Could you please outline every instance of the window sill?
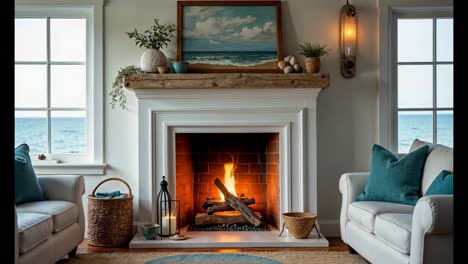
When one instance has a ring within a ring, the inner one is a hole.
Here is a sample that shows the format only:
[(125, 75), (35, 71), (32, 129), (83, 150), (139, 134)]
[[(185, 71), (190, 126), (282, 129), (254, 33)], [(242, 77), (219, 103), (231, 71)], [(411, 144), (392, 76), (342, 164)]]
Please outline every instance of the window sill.
[(45, 164), (34, 164), (33, 162), (33, 166), (35, 173), (39, 175), (43, 174), (52, 175), (62, 174), (83, 175), (104, 175), (107, 164), (93, 164), (85, 163), (87, 164), (81, 163), (67, 163)]

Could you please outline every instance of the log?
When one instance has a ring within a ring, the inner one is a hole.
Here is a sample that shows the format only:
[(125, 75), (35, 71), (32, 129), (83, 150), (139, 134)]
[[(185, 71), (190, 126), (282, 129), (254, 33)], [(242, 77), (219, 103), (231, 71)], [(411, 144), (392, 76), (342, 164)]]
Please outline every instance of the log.
[[(225, 203), (220, 203), (222, 204), (215, 205), (208, 208), (207, 209), (207, 213), (210, 215), (215, 212), (228, 211), (234, 211), (237, 209), (232, 208), (229, 204)], [(241, 201), (246, 205), (255, 204), (255, 199), (253, 198), (249, 198), (251, 199), (243, 200)]]
[[(202, 205), (202, 207), (206, 210), (209, 208), (215, 206), (226, 205), (228, 204), (224, 201), (220, 200), (206, 200)], [(255, 204), (255, 198), (240, 198), (242, 202), (244, 202), (246, 205)]]
[(202, 209), (203, 208), (206, 210), (210, 207), (219, 205), (224, 204), (225, 204), (225, 201), (219, 200), (211, 200), (207, 199), (202, 205)]
[(217, 178), (216, 178), (214, 182), (215, 184), (218, 188), (224, 195), (226, 203), (230, 205), (230, 206), (238, 211), (253, 225), (257, 227), (258, 226), (262, 223), (259, 217), (246, 205), (242, 202), (240, 198), (237, 197), (229, 192), (221, 181)]
[[(217, 212), (211, 215), (209, 215), (205, 213), (197, 213), (195, 217), (195, 224), (197, 225), (220, 224), (250, 224), (250, 223), (242, 214), (237, 211), (231, 211), (227, 212)], [(261, 215), (258, 211), (254, 213), (259, 217), (261, 217)]]

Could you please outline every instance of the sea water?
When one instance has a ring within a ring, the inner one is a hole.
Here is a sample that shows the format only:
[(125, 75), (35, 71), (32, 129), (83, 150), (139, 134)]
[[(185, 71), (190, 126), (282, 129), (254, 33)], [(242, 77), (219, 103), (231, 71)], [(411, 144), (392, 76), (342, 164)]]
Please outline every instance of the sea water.
[[(59, 153), (86, 153), (86, 122), (85, 118), (61, 118), (52, 118), (51, 121), (51, 141), (52, 152)], [(415, 138), (426, 141), (432, 142), (433, 132), (432, 133), (433, 123), (433, 118), (431, 114), (414, 114), (410, 115), (400, 115), (398, 132), (399, 142), (399, 153), (407, 153), (411, 145)], [(15, 118), (15, 147), (22, 143), (27, 143), (30, 147), (30, 153), (47, 153), (47, 123), (45, 118)], [(437, 120), (437, 143), (453, 147), (453, 114), (439, 114)]]
[[(72, 118), (59, 117), (55, 118), (51, 118), (51, 145), (52, 153), (86, 153), (86, 119), (80, 117)], [(46, 118), (31, 117), (25, 118), (15, 118), (15, 147), (23, 143), (27, 143), (30, 148), (30, 153), (47, 153), (47, 122)]]
[(192, 64), (204, 64), (219, 65), (242, 66), (250, 66), (257, 65), (273, 61), (277, 61), (277, 56), (276, 51), (200, 51), (196, 52), (183, 52), (183, 60), (188, 62)]
[[(433, 114), (399, 114), (398, 129), (398, 140), (399, 144), (398, 149), (398, 153), (407, 153), (411, 145), (415, 138), (429, 142), (433, 142)], [(437, 117), (437, 143), (448, 146), (453, 147), (453, 114), (439, 114)]]

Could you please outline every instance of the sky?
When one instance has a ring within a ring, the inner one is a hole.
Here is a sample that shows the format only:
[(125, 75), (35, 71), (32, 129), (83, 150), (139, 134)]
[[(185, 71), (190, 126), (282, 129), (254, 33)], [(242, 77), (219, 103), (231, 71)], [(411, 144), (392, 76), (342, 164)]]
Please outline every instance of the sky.
[(276, 18), (274, 6), (230, 6), (226, 7), (214, 6), (186, 6), (183, 10), (183, 37), (184, 41), (183, 46), (184, 51), (256, 51), (276, 51)]
[[(398, 30), (398, 62), (433, 62), (433, 19), (399, 19), (397, 24)], [(397, 70), (398, 72), (398, 108), (420, 108), (424, 107), (429, 108), (433, 106), (433, 75), (434, 73), (432, 65), (399, 65)], [(453, 19), (436, 19), (436, 60), (442, 62), (453, 62)], [(453, 65), (437, 65), (436, 69), (437, 89), (437, 107), (453, 107)]]
[[(50, 60), (58, 62), (75, 62), (86, 63), (86, 19), (50, 19)], [(50, 65), (50, 86), (51, 92), (50, 103), (51, 107), (77, 107), (84, 108), (86, 104), (86, 65)], [(33, 65), (15, 64), (15, 107), (25, 107), (29, 108), (40, 107), (47, 107), (47, 64)], [(15, 61), (40, 62), (47, 62), (47, 32), (46, 19), (42, 18), (34, 19), (15, 19)], [(23, 112), (17, 111), (16, 117), (35, 116), (43, 116), (45, 112)], [(83, 112), (53, 112), (53, 116), (83, 116)]]

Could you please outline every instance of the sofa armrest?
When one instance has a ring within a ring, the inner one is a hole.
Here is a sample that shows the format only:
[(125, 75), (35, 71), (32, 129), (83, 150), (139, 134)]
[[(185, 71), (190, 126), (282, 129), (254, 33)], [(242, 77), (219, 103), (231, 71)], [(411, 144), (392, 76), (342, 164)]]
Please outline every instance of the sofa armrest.
[(344, 242), (346, 242), (345, 233), (345, 228), (346, 224), (349, 220), (348, 208), (350, 203), (354, 202), (358, 195), (362, 193), (367, 183), (369, 172), (358, 172), (356, 173), (346, 173), (341, 176), (339, 182), (339, 189), (342, 196), (342, 203), (340, 215), (340, 227), (341, 237)]
[(421, 197), (418, 201), (415, 207), (412, 221), (411, 244), (410, 263), (453, 263), (453, 195), (432, 195)]
[(38, 176), (38, 180), (40, 185), (47, 200), (56, 200), (67, 201), (75, 203), (78, 207), (78, 223), (80, 226), (82, 236), (84, 237), (85, 224), (84, 213), (82, 198), (85, 192), (85, 184), (83, 176), (73, 175), (55, 175), (51, 176)]

